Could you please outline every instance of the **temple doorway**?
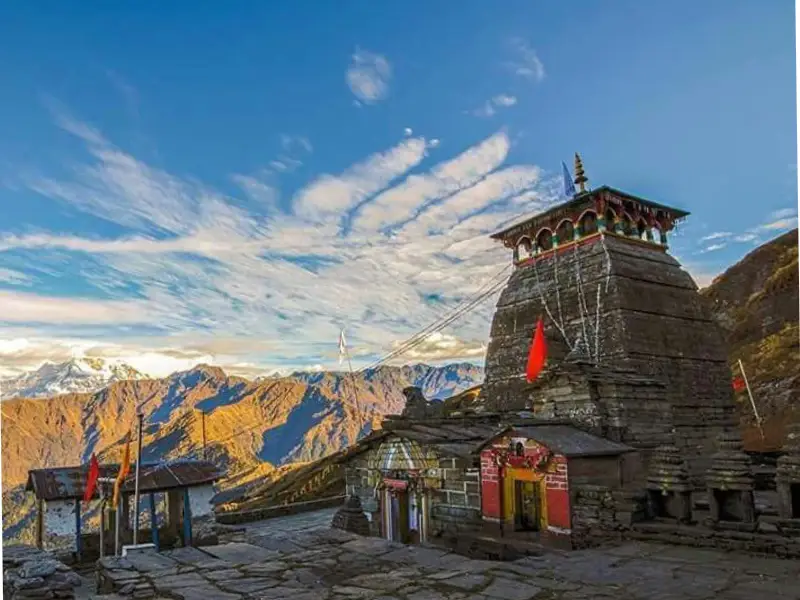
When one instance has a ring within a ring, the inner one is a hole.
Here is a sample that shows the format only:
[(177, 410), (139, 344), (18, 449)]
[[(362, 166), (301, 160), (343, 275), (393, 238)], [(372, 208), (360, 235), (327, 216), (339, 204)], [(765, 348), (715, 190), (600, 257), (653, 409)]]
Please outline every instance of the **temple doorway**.
[(408, 543), (410, 514), (409, 507), (409, 495), (407, 490), (392, 489), (385, 491), (384, 502), (384, 526), (385, 538), (389, 540), (404, 543)]
[(541, 515), (541, 500), (538, 493), (538, 486), (535, 482), (529, 481), (520, 481), (518, 480), (514, 482), (514, 504), (515, 526), (515, 531), (538, 531)]

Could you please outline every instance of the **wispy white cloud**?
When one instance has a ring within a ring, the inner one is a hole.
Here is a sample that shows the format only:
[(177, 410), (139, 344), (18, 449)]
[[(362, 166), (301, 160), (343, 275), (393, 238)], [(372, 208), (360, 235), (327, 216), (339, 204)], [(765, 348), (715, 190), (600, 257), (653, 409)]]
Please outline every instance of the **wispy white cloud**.
[[(0, 283), (26, 286), (31, 285), (32, 279), (30, 276), (22, 272), (12, 269), (0, 267)], [(1, 314), (0, 318), (2, 318)]]
[(504, 94), (500, 94), (485, 102), (483, 106), (470, 112), (475, 116), (482, 117), (489, 117), (494, 116), (499, 108), (505, 108), (513, 106), (517, 103), (517, 97)]
[(716, 232), (709, 234), (700, 238), (700, 241), (708, 241), (718, 239), (723, 239), (731, 237), (733, 233), (727, 232)]
[[(0, 301), (18, 328), (37, 322), (36, 335), (57, 339), (63, 326), (94, 327), (91, 342), (107, 354), (156, 356), (165, 352), (226, 366), (283, 368), (335, 363), (338, 327), (346, 327), (357, 358), (365, 363), (436, 319), (445, 308), (474, 293), (510, 259), (486, 234), (522, 213), (537, 210), (557, 199), (535, 165), (504, 165), (511, 142), (502, 131), (447, 159), (421, 169), (428, 153), (439, 141), (407, 136), (390, 148), (370, 155), (339, 174), (319, 175), (292, 196), (288, 210), (245, 210), (241, 202), (194, 180), (186, 180), (150, 166), (111, 145), (97, 130), (73, 120), (66, 128), (85, 141), (89, 160), (75, 167), (73, 178), (31, 178), (28, 187), (74, 208), (128, 227), (126, 235), (106, 239), (56, 231), (25, 235), (0, 234), (0, 266), (8, 249), (44, 258), (57, 251), (69, 257), (71, 272), (86, 288), (97, 288), (105, 299), (55, 297), (6, 291)], [(476, 340), (486, 340), (493, 303), (489, 301), (445, 333), (429, 356), (475, 357)], [(279, 190), (256, 177), (238, 176), (234, 179), (248, 197), (272, 203)], [(115, 350), (123, 325), (131, 328), (128, 337), (141, 336), (141, 326), (147, 327), (149, 337)], [(437, 308), (424, 300), (431, 295), (440, 299)], [(227, 349), (212, 340), (234, 340)]]
[(500, 132), (467, 150), (455, 158), (436, 165), (428, 173), (408, 176), (404, 181), (380, 194), (371, 202), (364, 205), (354, 220), (354, 227), (361, 231), (372, 231), (381, 230), (389, 225), (400, 224), (412, 218), (430, 203), (472, 186), (503, 163), (511, 146), (505, 132)]
[(508, 67), (518, 76), (537, 82), (541, 82), (545, 76), (545, 68), (534, 49), (522, 38), (511, 38), (510, 45), (515, 57), (513, 60), (507, 63)]
[(713, 244), (706, 247), (701, 251), (704, 253), (711, 252), (723, 249), (728, 245), (723, 243), (719, 243), (717, 244)]
[(389, 91), (389, 84), (392, 74), (390, 63), (384, 56), (358, 48), (351, 58), (351, 62), (346, 72), (346, 81), (351, 91), (359, 101), (368, 104), (373, 104), (385, 98)]

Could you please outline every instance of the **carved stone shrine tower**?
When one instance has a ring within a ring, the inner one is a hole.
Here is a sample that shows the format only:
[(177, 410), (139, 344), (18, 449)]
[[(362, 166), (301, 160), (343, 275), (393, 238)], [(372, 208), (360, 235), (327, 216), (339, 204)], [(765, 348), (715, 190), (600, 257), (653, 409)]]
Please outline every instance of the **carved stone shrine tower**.
[[(658, 445), (676, 446), (685, 459), (693, 486), (699, 489), (720, 432), (736, 425), (735, 406), (723, 338), (692, 278), (668, 252), (668, 235), (688, 213), (605, 186), (589, 191), (579, 155), (575, 156), (576, 194), (565, 202), (491, 236), (513, 251), (514, 271), (498, 301), (491, 328), (482, 398), (486, 409), (499, 412), (529, 410), (540, 418), (572, 421), (600, 435), (638, 448), (646, 464), (650, 454)], [(525, 382), (525, 364), (537, 318), (544, 320), (548, 349), (546, 371), (532, 385)]]

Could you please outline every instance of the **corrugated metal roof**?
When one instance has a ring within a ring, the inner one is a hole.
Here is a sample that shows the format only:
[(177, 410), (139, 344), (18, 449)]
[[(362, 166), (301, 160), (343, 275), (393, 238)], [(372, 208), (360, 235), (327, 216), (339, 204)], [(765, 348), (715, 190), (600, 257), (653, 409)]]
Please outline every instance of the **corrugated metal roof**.
[[(164, 463), (149, 463), (141, 465), (140, 476), (140, 492), (145, 493), (163, 491), (176, 488), (197, 486), (212, 483), (221, 477), (219, 471), (212, 463), (205, 461), (178, 460)], [(26, 491), (32, 491), (38, 499), (49, 500), (61, 500), (83, 498), (89, 466), (84, 466), (29, 470)], [(129, 474), (122, 486), (122, 491), (126, 493), (134, 491), (135, 465), (131, 465)], [(115, 465), (100, 465), (100, 477), (116, 477), (120, 466)]]
[(533, 425), (522, 427), (515, 427), (508, 430), (504, 435), (509, 435), (523, 437), (537, 441), (551, 450), (567, 457), (610, 456), (623, 454), (635, 450), (629, 446), (603, 438), (567, 425)]

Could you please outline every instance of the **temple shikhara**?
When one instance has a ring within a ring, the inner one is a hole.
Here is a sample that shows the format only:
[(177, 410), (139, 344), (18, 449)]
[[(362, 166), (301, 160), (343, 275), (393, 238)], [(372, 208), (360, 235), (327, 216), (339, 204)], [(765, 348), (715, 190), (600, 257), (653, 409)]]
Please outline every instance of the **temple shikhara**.
[[(789, 435), (793, 445), (778, 467), (779, 516), (763, 517), (758, 511), (750, 459), (743, 451), (723, 336), (691, 277), (669, 252), (669, 237), (688, 212), (610, 187), (590, 188), (580, 157), (575, 154), (575, 194), (562, 203), (492, 235), (507, 250), (515, 268), (499, 298), (491, 325), (483, 384), (442, 402), (428, 402), (417, 388), (406, 389), (407, 405), (402, 415), (387, 417), (379, 430), (362, 439), (346, 461), (348, 503), (336, 515), (335, 527), (409, 543), (430, 542), (495, 556), (529, 544), (576, 548), (625, 537), (770, 552), (776, 545), (800, 556), (800, 507), (799, 432)], [(525, 374), (534, 327), (542, 319), (548, 356), (543, 372), (530, 383)]]

